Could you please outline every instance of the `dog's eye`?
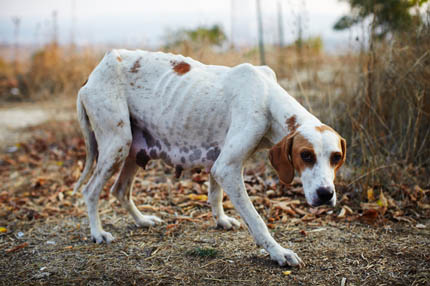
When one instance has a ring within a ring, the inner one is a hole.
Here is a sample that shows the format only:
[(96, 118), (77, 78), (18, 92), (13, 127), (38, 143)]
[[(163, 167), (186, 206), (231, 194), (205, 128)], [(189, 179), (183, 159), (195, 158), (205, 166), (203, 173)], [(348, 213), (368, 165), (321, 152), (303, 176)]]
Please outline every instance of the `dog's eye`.
[(331, 164), (336, 165), (338, 164), (342, 157), (340, 153), (334, 153), (333, 155), (332, 153), (331, 160)]
[(302, 151), (304, 152), (300, 152), (302, 153), (300, 154), (303, 161), (309, 163), (313, 163), (315, 160), (313, 153), (309, 151)]

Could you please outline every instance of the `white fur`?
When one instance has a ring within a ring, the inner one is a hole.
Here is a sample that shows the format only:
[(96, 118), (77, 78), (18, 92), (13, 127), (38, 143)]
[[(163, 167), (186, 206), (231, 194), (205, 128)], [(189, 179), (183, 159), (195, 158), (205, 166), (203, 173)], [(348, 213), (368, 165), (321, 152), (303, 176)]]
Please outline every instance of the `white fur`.
[(318, 198), (316, 193), (317, 187), (327, 187), (334, 191), (333, 197), (330, 201), (329, 204), (333, 206), (336, 204), (336, 196), (334, 182), (335, 172), (334, 174), (334, 169), (330, 164), (330, 155), (335, 152), (342, 152), (338, 144), (339, 140), (338, 136), (334, 133), (327, 130), (323, 132), (315, 132), (315, 126), (309, 125), (305, 125), (297, 130), (312, 144), (317, 159), (315, 164), (312, 168), (308, 168), (303, 171), (301, 175), (305, 196), (310, 205), (314, 206), (318, 205)]
[[(232, 68), (219, 66), (204, 65), (189, 58), (177, 55), (139, 51), (113, 50), (106, 55), (90, 76), (87, 84), (80, 90), (77, 101), (79, 119), (87, 145), (87, 159), (85, 169), (75, 188), (75, 191), (90, 177), (94, 158), (98, 149), (98, 160), (92, 176), (84, 187), (84, 195), (88, 210), (92, 237), (97, 243), (113, 241), (113, 236), (102, 229), (98, 212), (98, 200), (100, 192), (106, 182), (114, 174), (116, 165), (122, 169), (111, 191), (130, 213), (138, 226), (150, 226), (162, 221), (156, 217), (142, 215), (133, 203), (131, 190), (138, 163), (143, 164), (145, 157), (161, 158), (178, 169), (202, 166), (210, 170), (210, 182), (209, 199), (217, 224), (226, 229), (240, 226), (238, 221), (225, 215), (222, 205), (222, 188), (226, 192), (248, 227), (257, 244), (265, 248), (273, 259), (281, 265), (303, 265), (301, 259), (292, 251), (281, 247), (273, 238), (249, 199), (243, 181), (243, 164), (250, 155), (258, 149), (272, 146), (291, 132), (285, 122), (290, 116), (295, 116), (302, 132), (314, 146), (318, 157), (318, 165), (302, 173), (302, 179), (307, 200), (313, 205), (316, 187), (323, 185), (332, 185), (334, 174), (327, 160), (331, 151), (339, 149), (331, 132), (318, 133), (314, 127), (322, 125), (320, 121), (311, 114), (277, 84), (275, 74), (269, 67), (260, 67), (244, 64)], [(189, 70), (175, 71), (180, 63), (189, 65)]]

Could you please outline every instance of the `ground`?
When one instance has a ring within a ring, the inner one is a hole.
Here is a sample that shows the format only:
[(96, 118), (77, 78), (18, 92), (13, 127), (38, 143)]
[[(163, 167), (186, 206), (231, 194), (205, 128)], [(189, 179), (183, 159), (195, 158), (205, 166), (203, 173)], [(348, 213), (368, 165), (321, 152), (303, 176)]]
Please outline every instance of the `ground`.
[[(81, 194), (72, 194), (71, 190), (80, 172), (85, 156), (82, 139), (73, 116), (73, 103), (61, 105), (62, 121), (52, 121), (52, 115), (59, 105), (50, 103), (43, 107), (25, 106), (25, 110), (17, 106), (7, 109), (21, 112), (18, 118), (30, 122), (33, 126), (5, 126), (4, 119), (1, 127), (13, 135), (3, 136), (0, 157), (0, 248), (0, 285), (248, 285), (430, 285), (430, 220), (424, 203), (421, 210), (413, 207), (411, 201), (403, 204), (385, 194), (376, 202), (354, 203), (357, 199), (356, 191), (344, 182), (337, 182), (339, 204), (334, 208), (323, 207), (313, 208), (306, 205), (300, 183), (297, 179), (291, 188), (280, 187), (272, 169), (265, 164), (266, 154), (259, 154), (250, 162), (245, 172), (246, 186), (254, 204), (267, 223), (271, 232), (280, 244), (295, 251), (307, 265), (302, 268), (281, 267), (271, 261), (267, 253), (256, 246), (245, 227), (231, 231), (215, 228), (207, 201), (207, 173), (187, 173), (178, 180), (174, 179), (174, 172), (159, 162), (151, 162), (147, 171), (140, 171), (135, 184), (135, 199), (141, 211), (160, 216), (166, 223), (152, 228), (137, 228), (127, 213), (107, 191), (102, 194), (100, 210), (105, 229), (113, 234), (117, 240), (108, 245), (96, 245), (89, 238), (89, 227)], [(402, 202), (426, 192), (422, 190), (408, 193), (406, 189)], [(230, 215), (239, 218), (226, 197), (224, 205)], [(0, 118), (11, 118), (10, 112), (5, 117), (5, 110), (0, 110)], [(40, 121), (29, 119), (30, 114), (38, 114)], [(27, 110), (42, 110), (43, 115)]]
[[(346, 278), (346, 285), (430, 285), (429, 255), (430, 233), (427, 229), (412, 228), (403, 224), (374, 227), (358, 223), (337, 223), (320, 226), (312, 226), (305, 224), (276, 224), (273, 234), (280, 243), (295, 250), (305, 261), (306, 267), (299, 269), (279, 266), (270, 260), (268, 256), (256, 247), (246, 230), (226, 231), (215, 229), (211, 222), (205, 223), (184, 222), (174, 233), (166, 234), (166, 226), (147, 229), (138, 229), (127, 219), (105, 214), (106, 228), (116, 236), (117, 240), (109, 245), (97, 245), (88, 240), (87, 220), (70, 217), (61, 220), (54, 218), (47, 221), (15, 224), (11, 229), (14, 234), (2, 237), (2, 245), (18, 245), (24, 241), (29, 244), (25, 248), (2, 255), (0, 266), (2, 275), (1, 284), (8, 285), (144, 285), (342, 285), (342, 280)], [(15, 236), (21, 230), (24, 234), (20, 239)]]

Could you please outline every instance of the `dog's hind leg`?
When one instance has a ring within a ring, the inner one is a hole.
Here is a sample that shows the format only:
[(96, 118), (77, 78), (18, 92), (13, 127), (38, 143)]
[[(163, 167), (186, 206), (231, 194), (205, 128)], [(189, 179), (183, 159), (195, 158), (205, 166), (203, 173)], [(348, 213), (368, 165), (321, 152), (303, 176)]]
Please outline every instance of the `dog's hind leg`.
[(226, 215), (225, 215), (222, 203), (223, 195), (223, 190), (212, 176), (210, 174), (209, 197), (209, 201), (212, 209), (212, 213), (215, 220), (216, 220), (217, 226), (221, 227), (225, 229), (231, 229), (235, 227), (240, 228), (240, 223), (235, 219)]
[(138, 166), (135, 161), (135, 159), (129, 156), (122, 167), (120, 174), (116, 180), (115, 184), (112, 187), (111, 191), (115, 197), (119, 200), (121, 204), (130, 214), (133, 218), (137, 226), (144, 227), (148, 227), (163, 222), (160, 218), (150, 215), (144, 215), (138, 210), (133, 201), (132, 196), (132, 191), (134, 180), (135, 175), (137, 171)]
[(91, 95), (83, 97), (83, 101), (97, 141), (98, 149), (99, 154), (95, 170), (83, 191), (84, 198), (87, 208), (91, 232), (91, 236), (94, 242), (100, 243), (105, 242), (109, 243), (114, 239), (111, 234), (103, 230), (98, 213), (98, 204), (100, 193), (108, 180), (118, 169), (122, 165), (129, 154), (132, 138), (128, 109), (126, 103), (111, 97), (99, 99), (98, 93), (92, 93)]

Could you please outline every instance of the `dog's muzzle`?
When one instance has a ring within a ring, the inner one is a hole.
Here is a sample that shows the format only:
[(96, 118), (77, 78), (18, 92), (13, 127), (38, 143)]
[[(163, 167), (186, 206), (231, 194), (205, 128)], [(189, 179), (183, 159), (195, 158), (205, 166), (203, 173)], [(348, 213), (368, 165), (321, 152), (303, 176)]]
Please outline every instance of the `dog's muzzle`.
[(334, 189), (330, 187), (319, 187), (316, 191), (317, 195), (317, 199), (316, 202), (313, 203), (313, 206), (325, 205), (329, 205), (333, 206), (333, 200), (332, 200), (334, 196)]

